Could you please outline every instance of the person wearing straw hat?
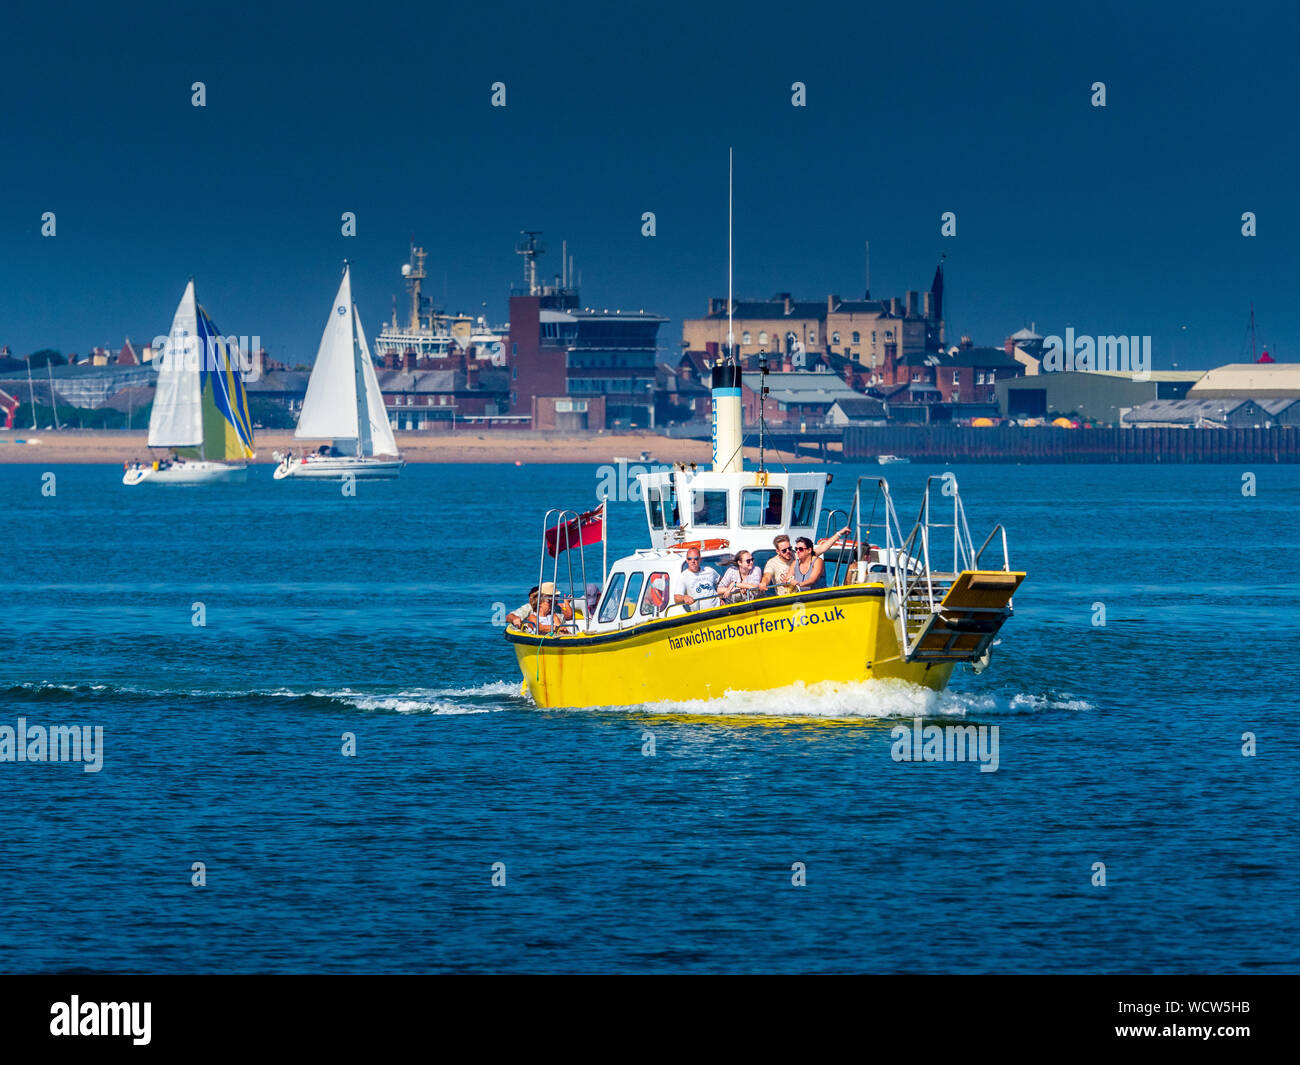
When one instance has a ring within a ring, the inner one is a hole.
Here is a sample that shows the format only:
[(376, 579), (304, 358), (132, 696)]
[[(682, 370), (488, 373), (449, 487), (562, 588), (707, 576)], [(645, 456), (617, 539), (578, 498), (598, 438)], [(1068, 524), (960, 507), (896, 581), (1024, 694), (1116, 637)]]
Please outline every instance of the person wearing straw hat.
[(571, 599), (567, 596), (561, 600), (558, 620), (554, 617), (555, 611), (554, 602), (557, 596), (555, 585), (552, 581), (543, 581), (538, 590), (538, 606), (536, 614), (536, 630), (540, 633), (560, 632), (569, 631), (570, 627), (565, 623), (573, 621), (574, 613)]

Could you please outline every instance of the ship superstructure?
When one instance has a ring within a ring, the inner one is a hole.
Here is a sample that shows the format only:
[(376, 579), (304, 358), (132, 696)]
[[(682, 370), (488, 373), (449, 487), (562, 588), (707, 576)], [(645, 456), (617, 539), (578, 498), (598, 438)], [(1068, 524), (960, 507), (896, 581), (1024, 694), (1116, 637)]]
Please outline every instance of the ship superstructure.
[(391, 319), (374, 339), (374, 355), (382, 365), (392, 368), (418, 366), (436, 368), (442, 360), (461, 354), (499, 366), (505, 364), (505, 330), (488, 324), (486, 317), (441, 312), (434, 306), (432, 298), (424, 294), (427, 253), (425, 249), (412, 242), (408, 261), (401, 268), (408, 300), (407, 316), (400, 322), (395, 299)]

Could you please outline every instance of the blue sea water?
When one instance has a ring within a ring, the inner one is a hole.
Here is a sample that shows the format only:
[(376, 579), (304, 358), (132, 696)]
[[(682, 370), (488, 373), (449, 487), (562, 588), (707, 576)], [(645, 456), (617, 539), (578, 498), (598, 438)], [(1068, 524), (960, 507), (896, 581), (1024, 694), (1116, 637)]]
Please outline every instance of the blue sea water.
[[(944, 695), (867, 683), (623, 709), (541, 711), (521, 696), (512, 652), (494, 623), (535, 581), (542, 512), (549, 506), (594, 506), (597, 475), (593, 466), (410, 466), (394, 484), (361, 484), (351, 499), (337, 485), (274, 483), (265, 465), (244, 486), (124, 489), (113, 466), (55, 466), (55, 495), (42, 495), (42, 466), (1, 466), (0, 724), (103, 726), (103, 768), (0, 761), (0, 968), (6, 971), (215, 972), (537, 971), (1274, 972), (1300, 969), (1297, 917), (1296, 637), (1300, 634), (1300, 468), (1260, 467), (1251, 497), (1236, 466), (956, 466), (976, 542), (998, 520), (1009, 528), (1013, 564), (1030, 572), (988, 672), (959, 671)], [(999, 767), (894, 761), (889, 730), (913, 717), (999, 726)], [(611, 556), (645, 543), (639, 505), (611, 504)], [(886, 469), (906, 518), (928, 469)], [(845, 503), (859, 471), (836, 466), (831, 501)], [(193, 862), (205, 862), (206, 885), (191, 885)], [(356, 757), (342, 756), (343, 733), (356, 735)], [(793, 863), (806, 866), (806, 886), (792, 886)]]

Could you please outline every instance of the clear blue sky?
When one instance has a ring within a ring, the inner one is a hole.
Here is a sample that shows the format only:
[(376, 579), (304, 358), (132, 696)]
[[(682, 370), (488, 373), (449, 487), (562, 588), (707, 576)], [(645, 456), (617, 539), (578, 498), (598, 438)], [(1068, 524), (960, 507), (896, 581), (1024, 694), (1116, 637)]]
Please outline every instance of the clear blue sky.
[[(566, 237), (582, 274), (584, 304), (654, 310), (672, 317), (664, 339), (679, 342), (681, 317), (699, 314), (726, 286), (726, 150), (736, 146), (736, 294), (862, 295), (864, 240), (871, 239), (874, 296), (927, 288), (940, 251), (948, 254), (948, 332), (992, 344), (1031, 319), (1041, 332), (1152, 334), (1157, 365), (1206, 366), (1238, 358), (1252, 299), (1261, 337), (1281, 359), (1300, 359), (1300, 304), (1292, 296), (1297, 226), (1297, 11), (1290, 5), (1087, 3), (1068, 13), (1056, 5), (566, 4), (430, 5), (76, 4), (5, 11), (0, 82), (0, 340), (19, 354), (44, 346), (77, 351), (165, 331), (189, 274), (216, 323), (228, 334), (259, 334), (275, 358), (312, 359), (344, 256), (354, 261), (354, 292), (371, 333), (389, 313), (411, 233), (429, 250), (430, 293), (447, 308), (505, 317), (507, 288), (522, 275), (513, 247), (521, 228), (540, 229), (554, 253), (541, 261), (544, 274), (559, 273), (559, 242)], [(957, 237), (940, 238), (941, 212), (957, 213)], [(358, 236), (340, 236), (341, 212), (357, 212)], [(490, 84), (506, 82), (507, 108), (490, 107)], [(41, 238), (40, 215), (56, 211), (58, 236)], [(1240, 215), (1255, 211), (1259, 236), (1242, 238)], [(641, 212), (656, 212), (658, 236), (641, 237)], [(808, 107), (791, 107), (792, 82), (806, 82)], [(206, 82), (207, 107), (190, 106), (192, 82)], [(1090, 106), (1090, 85), (1106, 83), (1107, 108)]]

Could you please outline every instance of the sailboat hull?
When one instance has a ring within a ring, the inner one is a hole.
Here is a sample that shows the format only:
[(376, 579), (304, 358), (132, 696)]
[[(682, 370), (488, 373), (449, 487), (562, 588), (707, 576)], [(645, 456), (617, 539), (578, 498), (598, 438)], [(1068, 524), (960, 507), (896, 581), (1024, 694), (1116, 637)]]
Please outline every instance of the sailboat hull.
[(248, 469), (246, 465), (239, 465), (205, 461), (185, 461), (156, 469), (151, 466), (129, 468), (124, 475), (123, 483), (130, 486), (145, 483), (164, 485), (194, 485), (214, 483), (242, 483), (246, 481)]
[(341, 480), (349, 476), (358, 479), (392, 479), (398, 476), (405, 463), (402, 459), (359, 458), (354, 456), (312, 456), (305, 460), (291, 459), (281, 462), (274, 472), (274, 478), (278, 480), (289, 478), (330, 480)]

